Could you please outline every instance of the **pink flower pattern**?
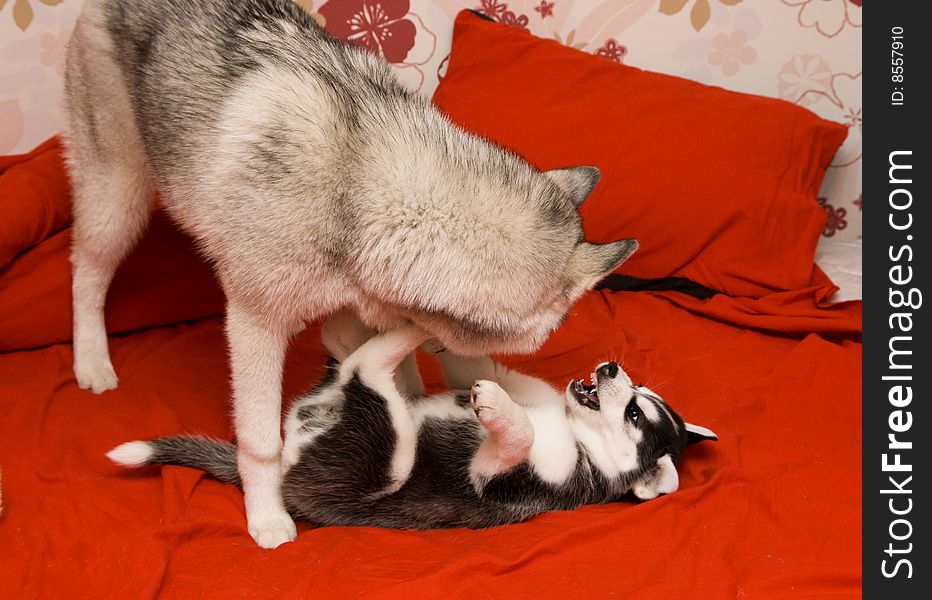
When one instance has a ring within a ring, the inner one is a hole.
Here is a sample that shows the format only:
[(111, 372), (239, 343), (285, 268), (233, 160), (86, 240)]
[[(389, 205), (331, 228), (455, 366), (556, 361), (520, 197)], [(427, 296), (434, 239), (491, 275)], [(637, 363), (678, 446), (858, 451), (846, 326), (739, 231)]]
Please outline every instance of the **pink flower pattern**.
[(828, 237), (832, 237), (838, 232), (845, 229), (847, 225), (846, 217), (847, 211), (844, 207), (835, 208), (832, 204), (828, 203), (827, 198), (821, 197), (817, 199), (819, 204), (825, 210), (827, 217), (823, 232), (823, 236)]
[(529, 19), (527, 15), (517, 15), (511, 11), (505, 11), (500, 21), (503, 24), (519, 27), (526, 30), (528, 29)]
[(615, 39), (609, 37), (601, 47), (596, 50), (595, 54), (609, 59), (622, 64), (625, 56), (628, 52), (627, 48), (623, 45), (618, 43)]
[(61, 31), (56, 35), (49, 33), (43, 33), (40, 39), (42, 47), (42, 51), (39, 57), (40, 63), (46, 66), (52, 67), (60, 77), (64, 75), (66, 53), (68, 40), (70, 39), (70, 32), (66, 31)]
[(480, 6), (475, 9), (482, 14), (500, 23), (517, 27), (528, 30), (529, 16), (522, 14), (518, 14), (508, 9), (508, 5), (497, 0), (480, 0)]
[(497, 0), (480, 0), (480, 5), (476, 10), (482, 14), (496, 21), (500, 21), (502, 15), (507, 9), (507, 4), (501, 3)]
[(319, 12), (325, 19), (328, 31), (336, 37), (356, 44), (382, 56), (390, 63), (402, 63), (414, 45), (416, 32), (415, 24), (407, 17), (410, 6), (409, 0), (331, 0), (320, 7)]
[(724, 74), (728, 76), (732, 76), (738, 73), (741, 64), (750, 64), (757, 60), (757, 53), (755, 49), (747, 44), (748, 40), (748, 31), (741, 29), (735, 29), (730, 36), (723, 33), (716, 34), (712, 39), (713, 49), (708, 56), (708, 62), (714, 66), (721, 66)]
[(780, 97), (804, 106), (812, 103), (815, 99), (805, 93), (813, 89), (828, 89), (831, 83), (832, 73), (828, 63), (819, 55), (796, 55), (784, 64), (778, 76), (777, 87)]
[(862, 130), (862, 106), (847, 106), (844, 110), (843, 118), (848, 127), (856, 127), (860, 130)]
[(533, 9), (540, 14), (542, 19), (543, 19), (549, 16), (553, 17), (553, 9), (556, 2), (548, 2), (545, 0), (541, 0), (541, 3)]
[(802, 28), (814, 28), (820, 34), (828, 38), (833, 38), (839, 34), (847, 27), (861, 28), (862, 11), (861, 0), (780, 0), (786, 5), (798, 8), (797, 21)]
[(450, 52), (439, 62), (436, 73), (437, 75), (438, 81), (442, 81), (446, 73), (449, 62), (450, 56)]

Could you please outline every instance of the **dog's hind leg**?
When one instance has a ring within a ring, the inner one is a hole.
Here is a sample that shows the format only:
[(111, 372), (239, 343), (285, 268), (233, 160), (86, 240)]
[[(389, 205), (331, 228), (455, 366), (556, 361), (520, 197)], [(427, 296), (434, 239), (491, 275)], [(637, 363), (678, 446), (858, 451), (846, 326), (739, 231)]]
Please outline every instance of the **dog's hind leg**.
[(142, 144), (136, 127), (128, 93), (121, 73), (113, 58), (113, 48), (102, 25), (95, 21), (94, 11), (88, 8), (76, 27), (70, 43), (66, 75), (66, 105), (69, 128), (64, 140), (73, 190), (72, 267), (74, 373), (79, 386), (99, 393), (116, 387), (118, 381), (110, 359), (104, 316), (105, 299), (113, 276), (122, 259), (133, 249), (147, 224), (153, 191)]
[(341, 365), (340, 374), (341, 381), (348, 381), (355, 373), (364, 385), (370, 388), (385, 400), (389, 419), (395, 434), (394, 446), (389, 468), (390, 484), (379, 495), (390, 494), (400, 488), (407, 480), (413, 468), (416, 455), (418, 427), (409, 411), (405, 395), (397, 386), (397, 370), (404, 360), (408, 360), (419, 345), (430, 337), (428, 333), (414, 325), (406, 325), (397, 329), (377, 335), (364, 344)]
[(419, 344), (432, 336), (412, 323), (387, 332), (378, 334), (367, 341), (348, 357), (340, 367), (341, 378), (355, 372), (359, 374), (365, 384), (381, 392), (386, 385), (397, 393), (393, 380), (394, 373), (405, 358), (415, 350)]

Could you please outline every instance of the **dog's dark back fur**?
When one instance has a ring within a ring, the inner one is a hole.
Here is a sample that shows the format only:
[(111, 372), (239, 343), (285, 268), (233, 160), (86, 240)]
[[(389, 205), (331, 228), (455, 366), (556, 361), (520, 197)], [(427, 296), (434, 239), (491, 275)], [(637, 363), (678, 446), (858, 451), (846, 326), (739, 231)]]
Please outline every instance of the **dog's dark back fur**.
[[(222, 106), (243, 77), (271, 63), (291, 72), (310, 71), (343, 99), (341, 121), (347, 125), (358, 121), (365, 99), (411, 98), (385, 68), (381, 77), (349, 78), (345, 75), (358, 69), (359, 52), (327, 34), (304, 10), (289, 0), (215, 0), (208, 2), (196, 0), (171, 0), (176, 10), (166, 11), (156, 3), (117, 1), (107, 3), (107, 26), (118, 51), (114, 54), (128, 84), (137, 123), (156, 177), (162, 186), (171, 186), (171, 174), (185, 174), (197, 144), (222, 115)], [(277, 155), (287, 141), (281, 133), (294, 126), (293, 122), (269, 123), (266, 141), (255, 145), (255, 176), (272, 177), (286, 166)], [(270, 31), (284, 34), (277, 39), (266, 38)], [(178, 52), (178, 40), (185, 40), (185, 52)], [(281, 31), (286, 25), (294, 28), (288, 32)], [(203, 32), (206, 23), (211, 34)]]

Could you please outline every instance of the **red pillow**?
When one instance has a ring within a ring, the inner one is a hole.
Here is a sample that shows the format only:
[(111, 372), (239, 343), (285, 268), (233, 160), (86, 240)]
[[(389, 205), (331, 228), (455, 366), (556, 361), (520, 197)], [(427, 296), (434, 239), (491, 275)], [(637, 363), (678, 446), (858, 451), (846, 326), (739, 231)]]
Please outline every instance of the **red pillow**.
[[(53, 138), (26, 156), (0, 157), (0, 207), (6, 210), (0, 220), (0, 352), (46, 345), (70, 340), (72, 333), (71, 297), (70, 229), (65, 229), (70, 218), (70, 188), (57, 140)], [(222, 313), (223, 296), (209, 266), (196, 252), (193, 241), (177, 229), (162, 212), (156, 212), (142, 242), (118, 270), (109, 292), (106, 310), (108, 332), (113, 333), (174, 323)]]
[(57, 138), (51, 138), (27, 154), (21, 155), (0, 157), (0, 269), (18, 254), (40, 242), (50, 235), (66, 227), (70, 219), (69, 180), (62, 166), (61, 149)]
[(601, 169), (602, 179), (581, 210), (588, 239), (598, 242), (636, 236), (642, 246), (621, 268), (627, 274), (644, 278), (683, 277), (730, 295), (758, 297), (772, 291), (806, 288), (813, 268), (813, 256), (826, 215), (815, 199), (827, 165), (846, 136), (846, 128), (784, 101), (737, 93), (671, 76), (643, 71), (533, 36), (521, 29), (494, 23), (465, 10), (456, 19), (448, 70), (433, 98), (436, 105), (462, 127), (511, 148), (541, 169), (590, 164)]
[[(119, 268), (109, 291), (106, 306), (106, 325), (110, 334), (171, 324), (223, 313), (223, 295), (210, 268), (196, 252), (193, 241), (183, 233), (161, 212), (156, 212), (140, 244)], [(66, 229), (25, 252), (0, 272), (0, 352), (70, 341), (72, 334), (71, 279), (70, 249), (71, 230)]]

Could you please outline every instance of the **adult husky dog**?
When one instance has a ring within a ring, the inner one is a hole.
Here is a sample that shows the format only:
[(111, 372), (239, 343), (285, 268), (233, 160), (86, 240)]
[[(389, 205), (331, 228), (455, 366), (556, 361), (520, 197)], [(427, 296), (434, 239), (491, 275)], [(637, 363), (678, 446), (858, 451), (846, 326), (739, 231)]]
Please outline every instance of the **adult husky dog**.
[(423, 98), (406, 93), (380, 58), (331, 38), (291, 0), (87, 0), (71, 40), (66, 68), (67, 154), (74, 190), (73, 266), (74, 370), (78, 385), (99, 393), (118, 385), (108, 352), (103, 306), (114, 270), (143, 233), (156, 188), (167, 211), (197, 242), (213, 263), (227, 298), (226, 327), (231, 356), (238, 467), (243, 483), (249, 531), (260, 546), (273, 547), (295, 538), (295, 527), (281, 500), (281, 371), (288, 338), (304, 322), (349, 306), (369, 325), (384, 331), (409, 321), (431, 333), (446, 347), (463, 355), (529, 351), (540, 345), (578, 297), (637, 248), (634, 239), (599, 246), (584, 242), (577, 208), (598, 181), (598, 170), (587, 166), (540, 173), (518, 157), (454, 127)]
[[(488, 527), (520, 521), (545, 511), (573, 509), (584, 504), (618, 501), (629, 492), (644, 501), (676, 490), (680, 482), (675, 465), (689, 443), (718, 439), (710, 430), (687, 423), (652, 390), (634, 383), (614, 361), (596, 365), (589, 383), (573, 379), (561, 392), (543, 381), (508, 369), (487, 358), (462, 359), (443, 352), (440, 357), (449, 386), (462, 391), (410, 396), (402, 387), (419, 388), (419, 382), (400, 381), (395, 372), (401, 360), (431, 335), (411, 324), (377, 335), (338, 313), (323, 326), (323, 344), (335, 359), (322, 383), (291, 406), (285, 427), (283, 496), (290, 514), (319, 525), (364, 525), (400, 528)], [(239, 484), (234, 444), (201, 437), (170, 437), (125, 443), (107, 454), (115, 463), (133, 467), (149, 464), (174, 464), (203, 469), (225, 482)]]

